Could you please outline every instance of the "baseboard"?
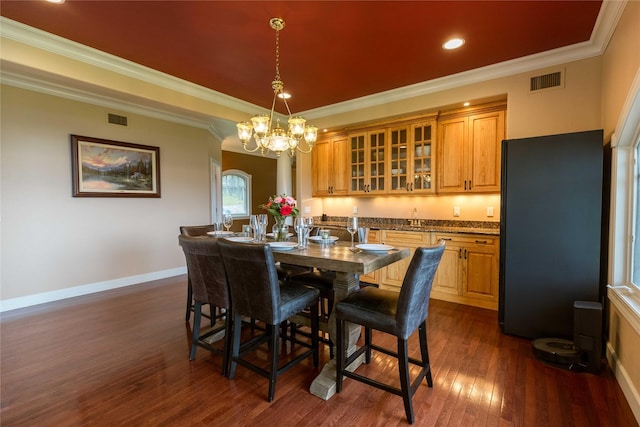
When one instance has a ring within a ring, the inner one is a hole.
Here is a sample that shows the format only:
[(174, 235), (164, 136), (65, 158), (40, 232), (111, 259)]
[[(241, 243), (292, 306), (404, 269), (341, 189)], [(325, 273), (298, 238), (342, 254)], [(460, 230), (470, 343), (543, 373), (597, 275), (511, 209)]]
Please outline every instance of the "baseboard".
[(177, 268), (154, 272), (84, 285), (48, 292), (21, 297), (4, 300), (0, 300), (0, 312), (8, 311), (60, 300), (104, 291), (147, 282), (176, 276), (186, 274), (186, 267), (179, 267)]
[(631, 380), (626, 370), (620, 361), (611, 343), (607, 342), (606, 351), (606, 356), (609, 364), (625, 396), (638, 423), (640, 424), (640, 394)]

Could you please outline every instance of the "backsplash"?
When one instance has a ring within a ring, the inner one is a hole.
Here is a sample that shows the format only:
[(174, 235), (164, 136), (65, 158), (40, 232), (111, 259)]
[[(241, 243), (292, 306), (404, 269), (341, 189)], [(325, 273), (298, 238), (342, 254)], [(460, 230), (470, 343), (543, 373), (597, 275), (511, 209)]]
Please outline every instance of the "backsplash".
[[(358, 217), (359, 225), (371, 228), (390, 229), (411, 229), (434, 228), (461, 228), (484, 229), (493, 229), (498, 230), (500, 226), (500, 222), (490, 221), (479, 221), (447, 220), (421, 219), (414, 220), (403, 218), (387, 218), (365, 217)], [(321, 216), (314, 217), (314, 221), (318, 224), (330, 226), (346, 226), (347, 217), (339, 216)]]

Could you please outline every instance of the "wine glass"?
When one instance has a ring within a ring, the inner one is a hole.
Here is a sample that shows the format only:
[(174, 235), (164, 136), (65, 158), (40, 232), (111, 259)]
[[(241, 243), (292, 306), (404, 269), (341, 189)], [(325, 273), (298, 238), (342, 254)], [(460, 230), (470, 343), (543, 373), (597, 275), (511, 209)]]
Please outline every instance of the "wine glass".
[(233, 218), (231, 214), (224, 214), (223, 219), (223, 224), (226, 229), (227, 233), (228, 232), (233, 223)]
[(258, 239), (258, 235), (257, 235), (259, 230), (260, 224), (259, 224), (257, 215), (251, 215), (249, 221), (249, 225), (251, 228), (253, 232), (254, 240), (257, 241)]
[(349, 217), (347, 223), (347, 230), (351, 235), (351, 249), (354, 249), (354, 236), (357, 231), (358, 227), (358, 218), (356, 217)]
[(304, 222), (306, 230), (305, 231), (305, 237), (308, 238), (313, 228), (313, 217), (309, 216), (304, 218)]

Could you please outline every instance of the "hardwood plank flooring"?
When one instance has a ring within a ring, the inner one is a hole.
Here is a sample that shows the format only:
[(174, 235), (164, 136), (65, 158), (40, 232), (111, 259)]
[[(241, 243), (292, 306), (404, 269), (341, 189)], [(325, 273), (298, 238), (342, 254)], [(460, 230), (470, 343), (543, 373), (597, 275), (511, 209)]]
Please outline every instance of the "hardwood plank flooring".
[[(0, 418), (1, 426), (107, 426), (122, 425), (145, 426), (220, 426), (382, 426), (407, 425), (401, 398), (346, 378), (342, 392), (326, 402), (308, 393), (309, 387), (318, 372), (309, 359), (279, 377), (274, 402), (266, 402), (267, 380), (240, 366), (233, 381), (221, 376), (221, 357), (198, 348), (196, 360), (188, 361), (191, 324), (183, 322), (187, 278), (181, 276), (2, 314), (0, 360), (1, 399)], [(529, 341), (500, 333), (496, 312), (432, 300), (428, 322), (428, 337), (434, 384), (432, 390), (423, 383), (413, 399), (417, 426), (638, 426), (612, 372), (607, 367), (598, 375), (570, 372), (543, 364), (534, 358)], [(372, 363), (358, 368), (362, 372), (398, 385), (396, 365), (389, 357), (375, 352)], [(396, 339), (374, 332), (374, 340), (392, 348)], [(411, 354), (417, 356), (417, 337), (411, 337)], [(322, 346), (321, 363), (329, 359), (328, 347)]]

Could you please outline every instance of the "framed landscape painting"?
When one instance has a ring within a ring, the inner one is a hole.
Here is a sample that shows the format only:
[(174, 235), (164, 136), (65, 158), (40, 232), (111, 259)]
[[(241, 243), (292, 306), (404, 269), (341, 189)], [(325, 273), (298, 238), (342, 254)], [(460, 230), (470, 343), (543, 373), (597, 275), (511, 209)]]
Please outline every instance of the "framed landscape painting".
[(71, 135), (73, 188), (73, 197), (160, 197), (159, 147), (155, 147), (75, 135)]

